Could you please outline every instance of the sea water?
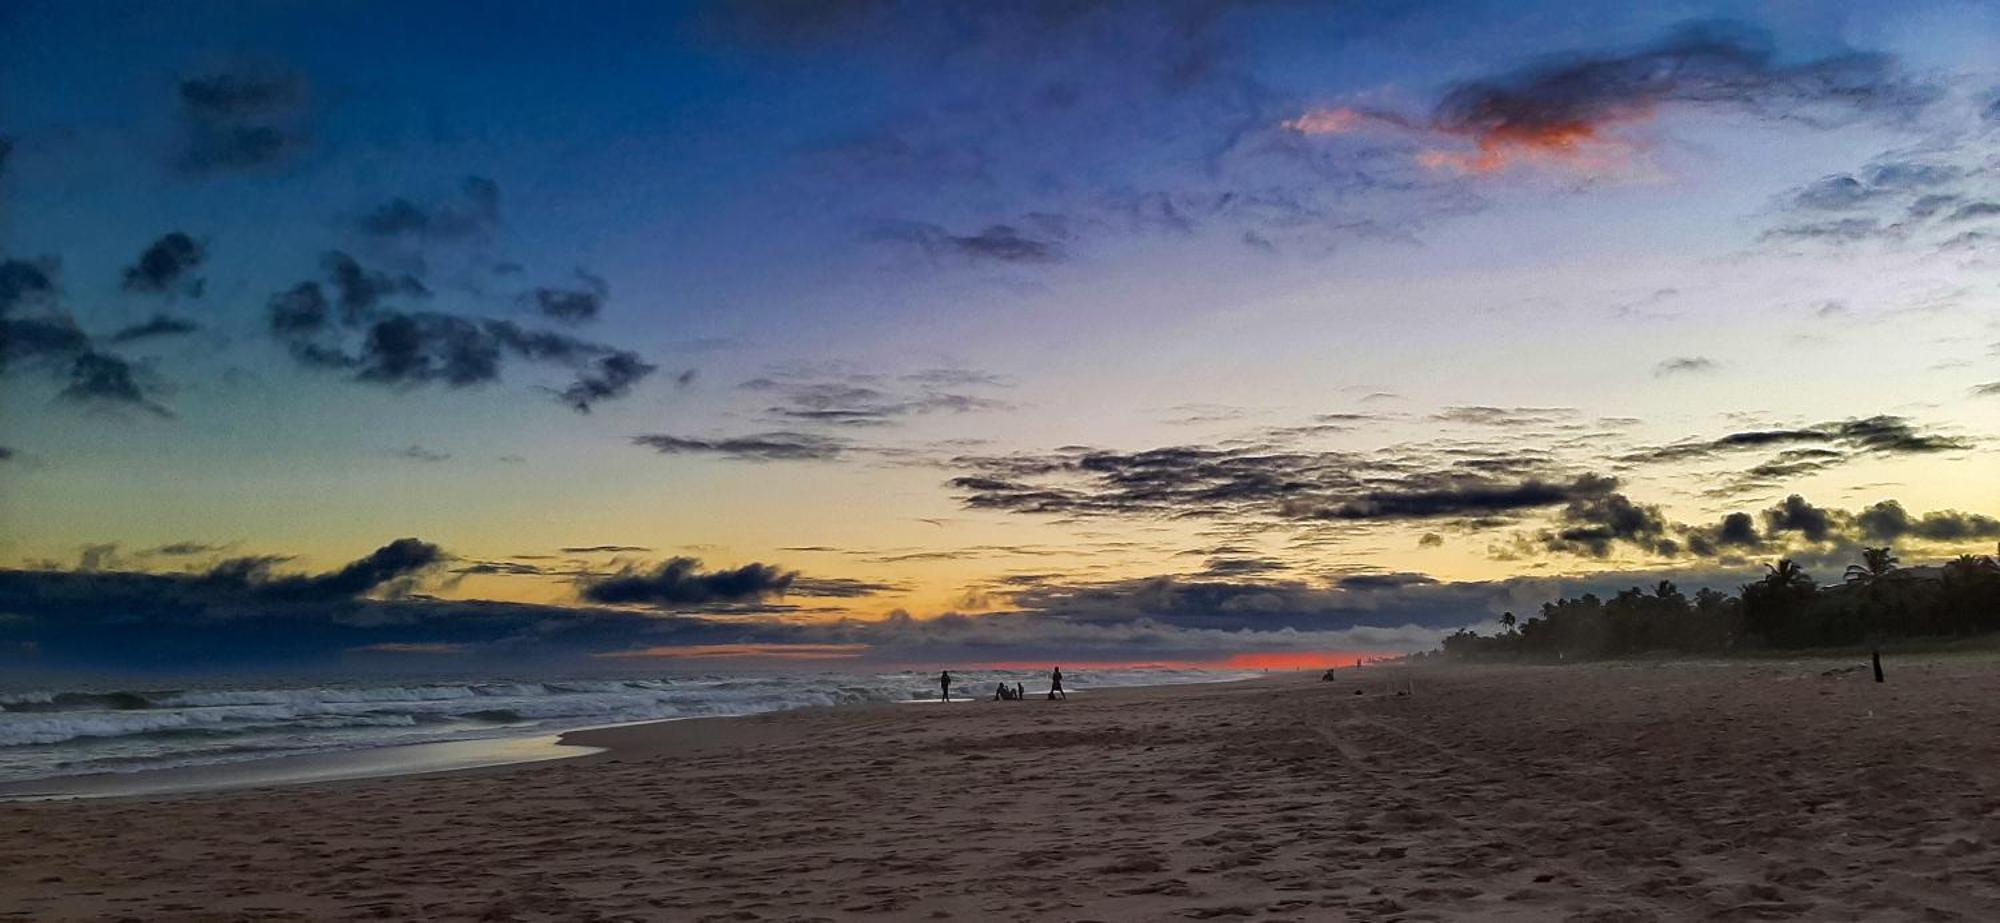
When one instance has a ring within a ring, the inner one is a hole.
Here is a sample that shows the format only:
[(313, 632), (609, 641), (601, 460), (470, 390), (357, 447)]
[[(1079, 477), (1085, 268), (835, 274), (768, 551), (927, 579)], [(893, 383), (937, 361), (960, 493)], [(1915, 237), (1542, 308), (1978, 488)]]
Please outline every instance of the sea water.
[[(171, 769), (409, 744), (545, 735), (565, 729), (649, 720), (750, 714), (810, 706), (937, 701), (935, 672), (817, 672), (780, 674), (698, 674), (608, 678), (407, 679), (329, 682), (210, 680), (154, 684), (113, 683), (0, 688), (0, 783), (86, 774)], [(1065, 670), (1067, 691), (1229, 680), (1250, 674), (1182, 669)], [(1046, 675), (1004, 671), (954, 671), (953, 698), (991, 698), (996, 683), (1027, 683), (1031, 697), (1046, 691)]]

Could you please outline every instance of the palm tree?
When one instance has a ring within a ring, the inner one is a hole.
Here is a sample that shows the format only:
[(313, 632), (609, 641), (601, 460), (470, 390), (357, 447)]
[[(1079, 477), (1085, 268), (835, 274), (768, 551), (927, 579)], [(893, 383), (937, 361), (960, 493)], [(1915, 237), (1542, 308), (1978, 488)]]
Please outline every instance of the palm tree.
[(1772, 590), (1797, 590), (1814, 588), (1814, 584), (1810, 576), (1791, 559), (1781, 559), (1774, 565), (1766, 563), (1767, 573), (1762, 583)]
[(1498, 622), (1506, 629), (1511, 630), (1517, 625), (1517, 617), (1510, 611), (1503, 613)]
[(1877, 548), (1864, 548), (1862, 563), (1847, 567), (1845, 573), (1845, 583), (1872, 590), (1896, 572), (1899, 560), (1892, 552), (1891, 548), (1886, 546)]
[[(1896, 574), (1898, 562), (1890, 547), (1864, 548), (1862, 563), (1848, 566), (1845, 572), (1845, 584), (1860, 589), (1874, 611), (1872, 620), (1878, 626), (1873, 633), (1879, 638), (1881, 626), (1889, 622), (1889, 614), (1882, 605), (1881, 595)], [(1871, 637), (1871, 658), (1875, 680), (1882, 683), (1883, 677), (1879, 651), (1879, 640)]]

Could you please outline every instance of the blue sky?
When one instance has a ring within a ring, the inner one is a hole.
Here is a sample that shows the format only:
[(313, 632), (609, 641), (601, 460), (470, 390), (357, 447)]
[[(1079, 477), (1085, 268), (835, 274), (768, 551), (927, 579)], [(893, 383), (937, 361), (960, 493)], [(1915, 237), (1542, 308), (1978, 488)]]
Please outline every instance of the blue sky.
[[(266, 559), (251, 583), (338, 569), (408, 535), (441, 551), (329, 604), (344, 619), (396, 598), (540, 606), (556, 621), (607, 606), (621, 617), (692, 620), (694, 643), (827, 643), (828, 629), (887, 658), (1026, 656), (1107, 621), (1152, 629), (1091, 636), (1110, 660), (1288, 649), (1408, 649), (1537, 593), (1667, 574), (1725, 584), (1779, 553), (1832, 563), (1866, 542), (1898, 540), (1910, 560), (1992, 548), (2000, 488), (1985, 457), (1995, 434), (2000, 13), (1987, 3), (1203, 3), (498, 5), (10, 3), (0, 19), (0, 256), (14, 272), (0, 409), (0, 550), (25, 586), (87, 574), (199, 576), (242, 557)], [(592, 588), (622, 575), (665, 575), (677, 556), (716, 576), (754, 564), (797, 576), (720, 597), (604, 602)], [(1859, 511), (1887, 501), (1967, 526), (1867, 535)], [(1808, 539), (1772, 510), (1795, 493), (1845, 526)], [(1759, 544), (1697, 551), (1731, 511), (1761, 518)], [(280, 329), (278, 298), (303, 286), (328, 302), (318, 322)], [(587, 656), (658, 641), (614, 632), (548, 655)], [(432, 651), (534, 650), (451, 631)], [(178, 609), (148, 637), (200, 636)], [(1421, 573), (1393, 593), (1343, 579)], [(10, 605), (35, 623), (48, 600), (25, 588)], [(1070, 605), (1161, 581), (1110, 609)], [(44, 657), (58, 646), (29, 626), (16, 642)], [(368, 647), (362, 632), (297, 656)]]

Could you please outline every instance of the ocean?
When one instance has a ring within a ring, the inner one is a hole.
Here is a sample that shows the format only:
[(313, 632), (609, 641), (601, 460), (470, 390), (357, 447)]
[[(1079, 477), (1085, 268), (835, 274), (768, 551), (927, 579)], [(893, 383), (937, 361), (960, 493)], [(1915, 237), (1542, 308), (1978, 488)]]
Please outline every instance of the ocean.
[[(642, 677), (538, 679), (407, 679), (334, 682), (204, 681), (173, 684), (0, 688), (0, 783), (104, 773), (131, 773), (410, 744), (537, 736), (575, 728), (650, 720), (743, 715), (810, 706), (937, 701), (936, 674), (911, 671), (661, 675)], [(1255, 674), (1181, 669), (1066, 669), (1065, 689), (1086, 695), (1090, 689), (1232, 680)], [(954, 671), (954, 697), (990, 698), (997, 682), (1025, 682), (1032, 697), (1046, 692), (1047, 676), (1020, 671)]]

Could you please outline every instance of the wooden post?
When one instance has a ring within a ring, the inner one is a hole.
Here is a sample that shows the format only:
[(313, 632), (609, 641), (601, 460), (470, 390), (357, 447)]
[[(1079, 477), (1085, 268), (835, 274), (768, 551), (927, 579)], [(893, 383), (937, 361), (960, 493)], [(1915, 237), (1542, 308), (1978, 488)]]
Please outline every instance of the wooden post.
[(1879, 651), (1879, 648), (1872, 650), (1871, 655), (1874, 678), (1875, 682), (1880, 683), (1885, 682), (1884, 674)]

